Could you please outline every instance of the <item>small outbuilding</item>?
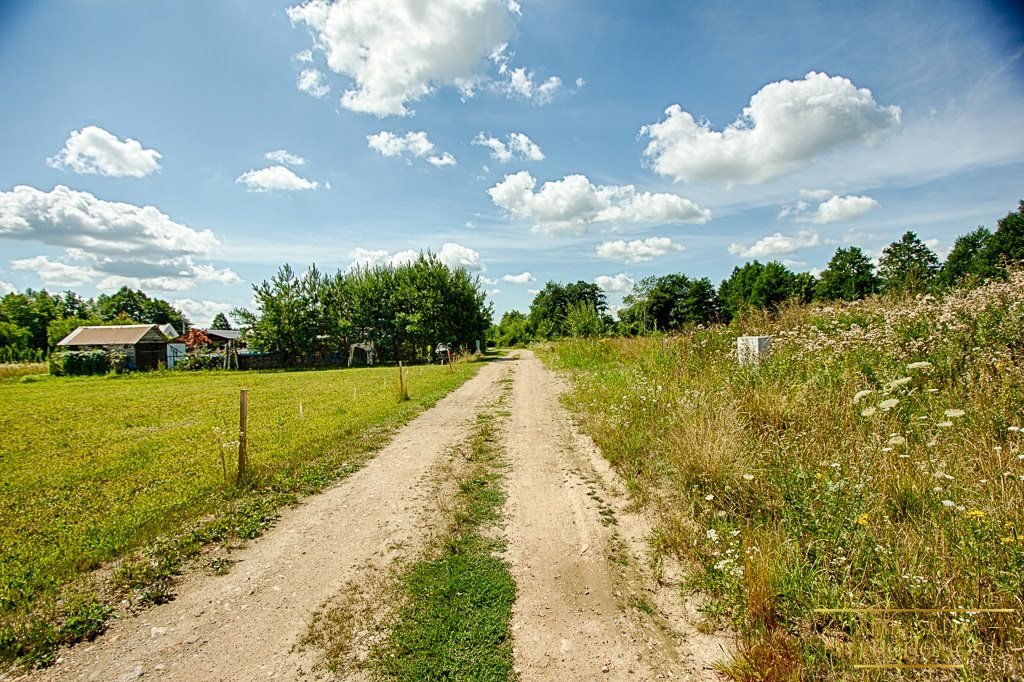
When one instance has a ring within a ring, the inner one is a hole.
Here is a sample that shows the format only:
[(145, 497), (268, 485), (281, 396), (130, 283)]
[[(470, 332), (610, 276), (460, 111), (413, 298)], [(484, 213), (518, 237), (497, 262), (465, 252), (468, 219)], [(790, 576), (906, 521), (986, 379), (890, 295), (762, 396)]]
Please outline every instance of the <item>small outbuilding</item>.
[(161, 332), (159, 324), (139, 325), (85, 326), (76, 329), (56, 345), (67, 350), (84, 350), (101, 349), (110, 352), (121, 352), (126, 355), (128, 369), (158, 369), (161, 362), (167, 362), (168, 338)]

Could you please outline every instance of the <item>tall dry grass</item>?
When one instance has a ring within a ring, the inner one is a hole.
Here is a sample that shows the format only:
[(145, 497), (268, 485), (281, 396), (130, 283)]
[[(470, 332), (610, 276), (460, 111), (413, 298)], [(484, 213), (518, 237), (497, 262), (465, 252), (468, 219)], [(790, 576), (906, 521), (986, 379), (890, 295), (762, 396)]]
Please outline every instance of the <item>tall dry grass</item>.
[[(705, 616), (711, 624), (734, 626), (740, 634), (739, 654), (722, 668), (735, 679), (862, 679), (865, 674), (903, 679), (906, 670), (862, 670), (861, 665), (960, 665), (959, 669), (928, 669), (929, 679), (1015, 679), (1024, 674), (1021, 612), (1024, 584), (1024, 273), (1017, 271), (1008, 280), (944, 296), (897, 300), (878, 299), (834, 306), (788, 307), (775, 316), (751, 315), (727, 327), (700, 329), (679, 336), (563, 342), (548, 358), (574, 374), (573, 404), (586, 415), (587, 428), (636, 495), (662, 519), (655, 546), (688, 561), (694, 570), (686, 588), (710, 594)], [(774, 354), (758, 366), (739, 367), (734, 356), (737, 335), (768, 334), (775, 338)], [(1010, 612), (902, 613), (821, 611), (817, 609), (896, 609), (1006, 609)]]

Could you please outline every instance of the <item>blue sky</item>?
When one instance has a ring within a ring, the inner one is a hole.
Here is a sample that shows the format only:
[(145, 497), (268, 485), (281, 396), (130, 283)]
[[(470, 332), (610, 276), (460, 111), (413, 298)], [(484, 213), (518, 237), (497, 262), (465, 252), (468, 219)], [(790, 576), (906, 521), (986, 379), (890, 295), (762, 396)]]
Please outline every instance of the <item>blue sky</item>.
[(1014, 211), (1024, 191), (1024, 23), (1014, 5), (982, 2), (595, 2), (591, 0), (353, 0), (341, 2), (67, 0), (0, 4), (0, 291), (30, 287), (98, 294), (126, 284), (173, 302), (201, 325), (218, 312), (252, 304), (251, 288), (284, 264), (344, 270), (355, 262), (398, 262), (426, 248), (482, 277), (497, 312), (526, 308), (546, 280), (598, 282), (615, 305), (633, 282), (648, 275), (678, 272), (719, 281), (748, 259), (781, 260), (795, 270), (818, 271), (838, 246), (857, 244), (874, 256), (909, 228), (944, 255), (957, 236)]

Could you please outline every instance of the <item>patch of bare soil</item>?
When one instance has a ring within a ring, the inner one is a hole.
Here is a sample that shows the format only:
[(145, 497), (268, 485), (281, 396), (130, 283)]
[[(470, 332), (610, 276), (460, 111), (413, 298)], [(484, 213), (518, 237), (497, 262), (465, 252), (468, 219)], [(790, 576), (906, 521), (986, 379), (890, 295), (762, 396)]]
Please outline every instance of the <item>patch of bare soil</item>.
[(508, 501), (506, 505), (509, 559), (518, 590), (512, 624), (516, 670), (522, 680), (659, 679), (717, 680), (710, 665), (727, 657), (728, 638), (702, 634), (694, 626), (699, 619), (693, 604), (683, 600), (677, 586), (652, 569), (647, 543), (652, 527), (642, 515), (629, 511), (625, 489), (592, 442), (575, 429), (559, 398), (565, 387), (529, 352), (521, 352), (515, 377), (506, 436)]
[(422, 511), (432, 504), (429, 473), (451, 447), (467, 439), (481, 404), (497, 393), (501, 366), (497, 363), (483, 367), (478, 375), (408, 424), (365, 467), (332, 488), (283, 513), (274, 529), (232, 556), (237, 562), (226, 576), (190, 575), (178, 586), (176, 600), (112, 624), (108, 632), (94, 642), (62, 651), (59, 665), (29, 675), (30, 680), (97, 680), (182, 679), (192, 682), (222, 680), (309, 679), (318, 661), (318, 652), (296, 646), (309, 629), (310, 622), (321, 607), (374, 568), (383, 573), (404, 549), (423, 543)]

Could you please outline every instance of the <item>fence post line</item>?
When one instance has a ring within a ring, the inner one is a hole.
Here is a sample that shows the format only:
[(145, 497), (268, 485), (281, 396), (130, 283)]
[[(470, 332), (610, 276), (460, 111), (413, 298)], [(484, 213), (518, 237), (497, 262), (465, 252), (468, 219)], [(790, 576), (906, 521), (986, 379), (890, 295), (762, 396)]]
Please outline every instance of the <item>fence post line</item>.
[(248, 400), (247, 389), (240, 389), (240, 410), (239, 433), (238, 462), (237, 483), (241, 484), (246, 475), (247, 465), (247, 431), (248, 409)]

